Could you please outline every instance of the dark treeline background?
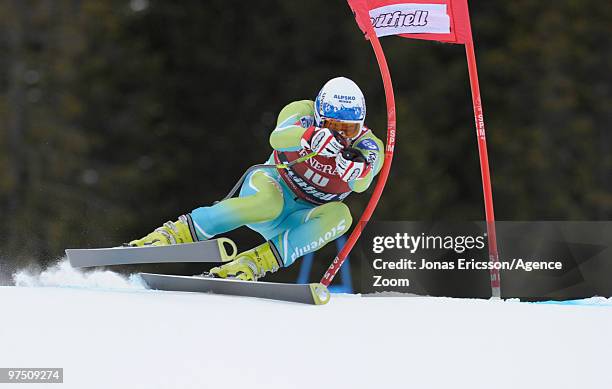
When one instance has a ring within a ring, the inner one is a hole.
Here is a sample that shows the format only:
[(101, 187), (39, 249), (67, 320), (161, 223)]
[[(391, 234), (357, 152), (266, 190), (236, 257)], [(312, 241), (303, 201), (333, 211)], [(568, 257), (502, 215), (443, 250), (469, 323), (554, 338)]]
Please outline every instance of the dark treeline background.
[[(313, 98), (325, 81), (340, 74), (354, 79), (364, 90), (368, 104), (368, 124), (384, 139), (386, 115), (382, 84), (375, 59), (344, 1), (256, 1), (219, 0), (174, 2), (149, 0), (115, 1), (0, 0), (0, 20), (0, 267), (15, 268), (35, 262), (44, 265), (60, 257), (65, 247), (94, 247), (115, 245), (146, 234), (165, 221), (223, 197), (246, 167), (266, 159), (271, 150), (267, 139), (280, 109), (291, 100)], [(497, 219), (502, 220), (608, 220), (612, 218), (612, 44), (612, 4), (598, 0), (524, 0), (502, 1), (475, 0), (470, 2), (485, 114)], [(398, 119), (397, 149), (391, 177), (374, 218), (381, 220), (481, 220), (484, 216), (476, 140), (465, 57), (463, 47), (391, 37), (382, 39), (395, 85)], [(233, 235), (243, 250), (261, 239), (244, 228)], [(349, 198), (355, 216), (360, 215), (368, 195)], [(318, 256), (316, 279), (331, 256)]]

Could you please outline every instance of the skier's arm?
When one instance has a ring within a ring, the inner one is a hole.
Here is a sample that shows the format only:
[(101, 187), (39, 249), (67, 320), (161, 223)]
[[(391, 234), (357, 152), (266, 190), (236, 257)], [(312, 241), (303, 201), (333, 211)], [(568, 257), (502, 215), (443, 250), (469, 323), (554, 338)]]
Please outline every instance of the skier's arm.
[(305, 117), (311, 117), (313, 102), (309, 100), (302, 100), (293, 102), (284, 107), (279, 114), (276, 127), (270, 136), (269, 142), (273, 148), (280, 151), (296, 151), (302, 148), (300, 143), (302, 136), (306, 130), (302, 125), (301, 119)]
[(348, 183), (350, 188), (354, 191), (360, 193), (368, 189), (374, 178), (380, 171), (383, 165), (384, 159), (383, 157), (384, 145), (381, 140), (376, 137), (372, 133), (368, 133), (367, 135), (355, 142), (355, 148), (361, 151), (363, 155), (369, 162), (372, 166), (369, 172), (364, 177), (349, 181)]

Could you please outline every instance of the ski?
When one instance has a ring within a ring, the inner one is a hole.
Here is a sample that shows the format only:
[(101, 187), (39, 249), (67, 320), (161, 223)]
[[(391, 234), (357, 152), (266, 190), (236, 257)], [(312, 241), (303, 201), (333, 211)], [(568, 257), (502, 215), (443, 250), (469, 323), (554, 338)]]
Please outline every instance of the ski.
[[(219, 238), (210, 240), (198, 242), (163, 246), (123, 247), (88, 249), (66, 249), (65, 251), (71, 265), (76, 268), (85, 267), (134, 264), (155, 263), (198, 262), (224, 262), (232, 260), (237, 255), (237, 248), (234, 242), (227, 238)], [(231, 252), (226, 249), (228, 245)]]
[(318, 283), (304, 284), (289, 284), (285, 283), (244, 281), (243, 280), (214, 278), (203, 276), (182, 276), (146, 273), (138, 273), (149, 289), (170, 291), (195, 292), (250, 297), (255, 297), (267, 299), (293, 302), (316, 305), (326, 304), (330, 298), (330, 293), (324, 285)]

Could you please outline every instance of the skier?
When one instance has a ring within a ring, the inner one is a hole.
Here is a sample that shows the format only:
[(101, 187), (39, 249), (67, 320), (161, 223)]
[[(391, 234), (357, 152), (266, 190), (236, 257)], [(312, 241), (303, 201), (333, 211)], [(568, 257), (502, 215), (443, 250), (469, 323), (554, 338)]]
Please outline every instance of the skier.
[(234, 277), (245, 280), (256, 280), (268, 273), (290, 265), (303, 255), (317, 250), (347, 232), (352, 222), (350, 211), (342, 201), (352, 192), (364, 192), (383, 165), (383, 144), (364, 124), (366, 112), (365, 99), (359, 87), (348, 78), (336, 77), (325, 84), (314, 101), (308, 100), (295, 101), (284, 107), (279, 114), (276, 127), (271, 134), (270, 141), (273, 151), (267, 163), (285, 163), (315, 152), (316, 156), (284, 169), (258, 169), (247, 176), (241, 188), (239, 197), (227, 199), (210, 206), (201, 207), (181, 216), (174, 222), (168, 222), (143, 238), (131, 241), (129, 246), (165, 245), (201, 241), (245, 225), (262, 235), (266, 242), (250, 250), (238, 254), (233, 261), (210, 270), (210, 274), (221, 278)]

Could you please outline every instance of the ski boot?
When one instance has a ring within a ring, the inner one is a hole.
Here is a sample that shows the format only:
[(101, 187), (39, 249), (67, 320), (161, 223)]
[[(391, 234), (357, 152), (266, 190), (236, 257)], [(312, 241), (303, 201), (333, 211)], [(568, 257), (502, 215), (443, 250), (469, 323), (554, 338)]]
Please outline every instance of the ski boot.
[(271, 242), (267, 242), (261, 245), (237, 255), (236, 259), (219, 267), (215, 267), (210, 270), (209, 275), (222, 278), (235, 278), (243, 280), (254, 281), (262, 277), (269, 272), (276, 272), (279, 268), (284, 266), (283, 262), (275, 246)]
[(133, 240), (126, 245), (128, 246), (134, 247), (147, 246), (161, 246), (175, 244), (189, 243), (198, 241), (191, 217), (188, 213), (187, 215), (181, 215), (176, 222), (167, 222), (163, 225), (141, 239)]

